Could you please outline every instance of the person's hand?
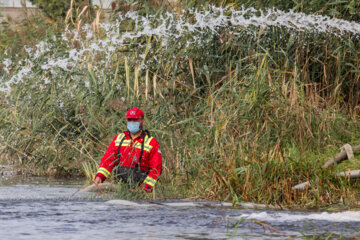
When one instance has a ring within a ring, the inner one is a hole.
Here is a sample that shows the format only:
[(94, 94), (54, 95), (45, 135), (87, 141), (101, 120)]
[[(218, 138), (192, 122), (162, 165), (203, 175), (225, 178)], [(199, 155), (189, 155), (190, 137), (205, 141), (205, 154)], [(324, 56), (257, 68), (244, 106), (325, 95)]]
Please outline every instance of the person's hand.
[(148, 184), (144, 183), (139, 187), (144, 190), (148, 193), (151, 193), (153, 190), (152, 186), (151, 186)]
[(96, 177), (94, 181), (94, 184), (97, 185), (101, 183), (102, 183), (102, 181), (100, 177)]

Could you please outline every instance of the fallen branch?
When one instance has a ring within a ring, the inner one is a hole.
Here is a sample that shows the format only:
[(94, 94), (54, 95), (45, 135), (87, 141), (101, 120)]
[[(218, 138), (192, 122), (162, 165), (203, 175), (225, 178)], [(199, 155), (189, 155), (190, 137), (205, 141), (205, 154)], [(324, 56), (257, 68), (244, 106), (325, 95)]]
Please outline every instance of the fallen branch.
[(76, 193), (80, 191), (84, 188), (90, 184), (91, 183), (87, 183), (85, 184), (79, 188), (78, 187), (77, 191), (70, 195), (70, 198), (76, 194)]
[(289, 235), (287, 235), (281, 231), (261, 221), (255, 220), (253, 220), (253, 222), (259, 225), (267, 228), (271, 231), (276, 232), (280, 234), (282, 234), (280, 235), (289, 239), (295, 239), (295, 238)]
[(360, 178), (360, 170), (350, 170), (352, 171), (348, 170), (350, 171), (341, 172), (336, 175), (342, 177), (347, 177), (352, 179), (355, 178)]
[(81, 192), (93, 192), (105, 190), (112, 191), (116, 191), (118, 190), (118, 186), (117, 184), (107, 183), (101, 183), (96, 185), (94, 184), (93, 184), (81, 190)]
[(309, 181), (308, 181), (301, 183), (291, 188), (294, 190), (303, 190), (309, 188), (311, 186)]
[[(329, 159), (322, 167), (323, 168), (328, 168), (328, 167), (333, 165), (335, 162), (338, 163), (339, 163), (344, 160), (348, 159), (348, 155), (349, 157), (351, 156), (351, 152), (348, 151), (350, 145), (347, 144), (343, 146), (345, 150), (339, 153), (333, 158)], [(352, 152), (352, 153), (359, 152), (360, 152), (360, 145), (356, 146), (351, 148)]]
[[(360, 152), (360, 145), (353, 147), (349, 144), (345, 144), (341, 149), (342, 151), (335, 156), (335, 157), (328, 160), (322, 167), (323, 169), (328, 168), (328, 167), (333, 165), (335, 162), (338, 163), (342, 162), (343, 160), (350, 159), (354, 158), (354, 153), (356, 152)], [(360, 178), (360, 170), (352, 170), (354, 171), (341, 172), (335, 175), (341, 177)], [(298, 190), (302, 191), (312, 186), (311, 185), (309, 181), (307, 181), (302, 183), (295, 185), (297, 186), (292, 187), (293, 190)]]

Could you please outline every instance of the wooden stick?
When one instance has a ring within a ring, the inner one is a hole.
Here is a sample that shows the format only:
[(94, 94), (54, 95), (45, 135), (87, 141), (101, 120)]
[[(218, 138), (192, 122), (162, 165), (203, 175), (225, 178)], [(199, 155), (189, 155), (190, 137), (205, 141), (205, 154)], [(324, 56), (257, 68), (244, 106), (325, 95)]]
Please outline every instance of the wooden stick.
[(149, 71), (147, 68), (146, 72), (145, 83), (145, 99), (148, 100), (148, 89), (149, 75)]
[(107, 183), (102, 183), (98, 184), (93, 184), (83, 189), (82, 192), (92, 192), (99, 191), (103, 193), (102, 191), (104, 190), (115, 191), (118, 189), (118, 185), (117, 184)]
[(79, 188), (76, 190), (78, 191), (76, 191), (72, 194), (69, 196), (72, 197), (73, 196), (81, 190), (90, 184), (91, 183), (87, 183), (85, 184)]
[(291, 236), (287, 235), (281, 231), (261, 221), (255, 220), (253, 220), (253, 222), (259, 225), (267, 228), (272, 231), (276, 232), (280, 234), (284, 237), (288, 238), (289, 239), (296, 239)]
[(192, 77), (193, 83), (193, 89), (196, 89), (195, 77), (194, 73), (193, 62), (192, 58), (189, 58), (189, 64)]
[(134, 71), (134, 94), (136, 97), (137, 99), (139, 95), (139, 73), (138, 66), (135, 66)]
[(155, 73), (153, 77), (153, 89), (154, 101), (154, 103), (156, 99), (156, 95), (157, 83), (157, 74)]

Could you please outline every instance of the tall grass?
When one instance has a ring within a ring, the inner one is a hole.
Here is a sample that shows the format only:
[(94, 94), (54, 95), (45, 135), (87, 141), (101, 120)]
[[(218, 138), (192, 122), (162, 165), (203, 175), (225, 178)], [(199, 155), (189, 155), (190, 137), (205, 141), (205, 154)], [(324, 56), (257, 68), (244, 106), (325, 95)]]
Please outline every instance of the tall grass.
[[(136, 106), (142, 108), (146, 114), (147, 126), (150, 131), (160, 142), (164, 159), (162, 178), (156, 187), (156, 196), (163, 198), (189, 197), (238, 201), (250, 201), (282, 205), (305, 205), (310, 206), (337, 202), (341, 199), (354, 202), (358, 195), (359, 183), (334, 177), (334, 169), (324, 170), (319, 168), (329, 156), (329, 151), (333, 151), (344, 143), (359, 143), (360, 128), (359, 121), (359, 42), (356, 35), (346, 34), (340, 37), (330, 33), (299, 31), (277, 27), (238, 27), (229, 31), (228, 26), (219, 27), (214, 31), (186, 32), (178, 37), (165, 39), (154, 35), (140, 35), (101, 51), (95, 49), (103, 47), (112, 36), (108, 31), (109, 25), (99, 25), (92, 31), (90, 26), (48, 38), (45, 45), (39, 45), (25, 52), (29, 57), (22, 58), (20, 65), (12, 64), (1, 75), (3, 82), (13, 81), (10, 94), (2, 93), (0, 116), (2, 154), (26, 171), (35, 174), (64, 175), (87, 175), (91, 180), (102, 155), (115, 134), (125, 129), (124, 115), (127, 109)], [(124, 18), (116, 25), (119, 36), (140, 32), (142, 25), (137, 25), (134, 19)], [(320, 179), (313, 188), (303, 192), (296, 192), (291, 188), (299, 182)], [(152, 11), (149, 6), (148, 14), (154, 16), (145, 18), (154, 26), (162, 23), (158, 20), (166, 14), (166, 10)], [(189, 22), (195, 21), (191, 11), (181, 16)], [(82, 51), (81, 58), (71, 57), (71, 50)], [(23, 69), (22, 79), (15, 79)], [(60, 61), (71, 58), (68, 62)]]

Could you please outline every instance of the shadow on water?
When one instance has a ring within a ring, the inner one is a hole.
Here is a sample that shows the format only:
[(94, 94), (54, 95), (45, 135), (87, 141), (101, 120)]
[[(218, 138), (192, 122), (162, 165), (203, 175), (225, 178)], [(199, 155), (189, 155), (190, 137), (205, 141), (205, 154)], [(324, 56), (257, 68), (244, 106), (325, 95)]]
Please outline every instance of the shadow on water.
[(12, 177), (0, 179), (0, 227), (0, 233), (1, 239), (86, 239), (99, 239), (105, 236), (109, 239), (287, 239), (291, 238), (320, 239), (330, 236), (334, 239), (359, 236), (360, 222), (360, 212), (329, 213), (325, 212), (298, 212), (265, 210), (243, 209), (228, 207), (218, 207), (210, 202), (154, 202), (138, 201), (133, 205), (123, 204), (130, 201), (107, 201), (102, 197), (97, 197), (90, 194), (69, 198), (76, 190), (84, 184), (84, 180), (76, 179), (32, 178)]

